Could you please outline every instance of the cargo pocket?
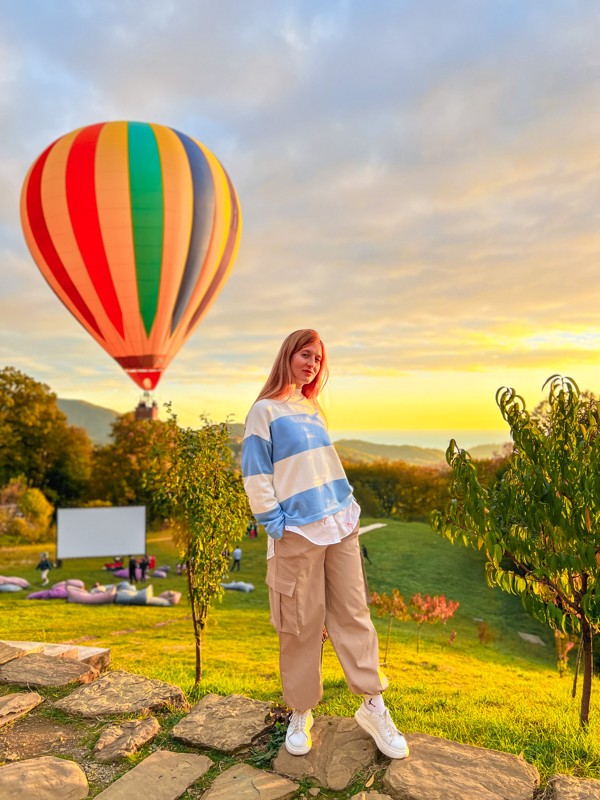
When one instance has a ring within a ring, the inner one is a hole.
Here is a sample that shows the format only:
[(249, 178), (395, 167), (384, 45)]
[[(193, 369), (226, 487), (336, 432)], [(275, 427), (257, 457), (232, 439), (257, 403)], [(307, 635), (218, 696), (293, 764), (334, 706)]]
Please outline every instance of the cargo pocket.
[(295, 635), (299, 635), (296, 591), (296, 580), (278, 575), (268, 568), (266, 582), (269, 587), (270, 615), (270, 620), (277, 632), (287, 633)]

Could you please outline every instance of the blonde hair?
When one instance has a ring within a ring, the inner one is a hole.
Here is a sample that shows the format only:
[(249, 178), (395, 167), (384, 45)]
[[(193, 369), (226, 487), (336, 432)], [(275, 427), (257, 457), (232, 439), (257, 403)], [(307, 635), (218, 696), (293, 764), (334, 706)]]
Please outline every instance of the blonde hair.
[(274, 363), (269, 376), (259, 395), (257, 400), (270, 398), (275, 399), (287, 399), (293, 392), (295, 384), (291, 369), (291, 360), (294, 354), (311, 344), (320, 344), (322, 351), (322, 356), (319, 371), (311, 382), (303, 386), (301, 390), (304, 396), (318, 404), (317, 399), (328, 378), (328, 367), (325, 347), (317, 331), (310, 329), (301, 329), (289, 334), (283, 342)]

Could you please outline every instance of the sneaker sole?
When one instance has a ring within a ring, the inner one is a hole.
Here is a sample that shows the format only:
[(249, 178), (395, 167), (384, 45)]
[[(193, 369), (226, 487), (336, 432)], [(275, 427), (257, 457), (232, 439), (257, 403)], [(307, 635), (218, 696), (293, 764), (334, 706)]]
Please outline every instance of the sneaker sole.
[(285, 748), (288, 753), (295, 756), (299, 756), (307, 754), (311, 750), (312, 746), (312, 739), (310, 735), (310, 731), (314, 724), (314, 716), (309, 727), (309, 732), (308, 736), (307, 743), (303, 748), (294, 748), (291, 744), (290, 745), (286, 737), (285, 744)]
[(354, 716), (358, 725), (373, 738), (379, 750), (385, 755), (393, 759), (401, 759), (406, 758), (409, 754), (409, 749), (408, 745), (402, 750), (396, 750), (387, 745), (381, 738), (376, 728), (372, 727), (367, 720), (366, 720), (356, 712)]

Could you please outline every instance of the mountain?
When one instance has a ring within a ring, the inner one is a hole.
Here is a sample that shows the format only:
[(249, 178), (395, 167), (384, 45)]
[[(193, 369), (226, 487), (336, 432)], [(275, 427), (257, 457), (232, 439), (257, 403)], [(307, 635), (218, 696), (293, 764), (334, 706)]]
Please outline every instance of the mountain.
[(348, 462), (363, 463), (371, 463), (384, 459), (392, 461), (398, 460), (411, 464), (422, 466), (440, 466), (445, 464), (445, 452), (441, 450), (410, 445), (389, 445), (379, 444), (357, 440), (342, 439), (334, 442), (335, 447), (341, 459)]
[(93, 442), (98, 445), (107, 444), (110, 440), (111, 427), (117, 416), (118, 412), (80, 400), (57, 398), (57, 404), (59, 408), (66, 416), (69, 425), (84, 428)]

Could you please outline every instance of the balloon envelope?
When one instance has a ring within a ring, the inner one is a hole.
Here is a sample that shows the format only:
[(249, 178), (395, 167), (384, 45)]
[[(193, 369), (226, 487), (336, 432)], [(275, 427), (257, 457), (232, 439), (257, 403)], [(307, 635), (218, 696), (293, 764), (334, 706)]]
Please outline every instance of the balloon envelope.
[(21, 221), (28, 248), (48, 283), (66, 307), (142, 389), (154, 389), (168, 364), (207, 312), (227, 278), (235, 258), (241, 232), (241, 218), (237, 194), (223, 166), (203, 144), (166, 126), (125, 121), (94, 124), (65, 135), (49, 146), (32, 165), (25, 180), (21, 197)]

